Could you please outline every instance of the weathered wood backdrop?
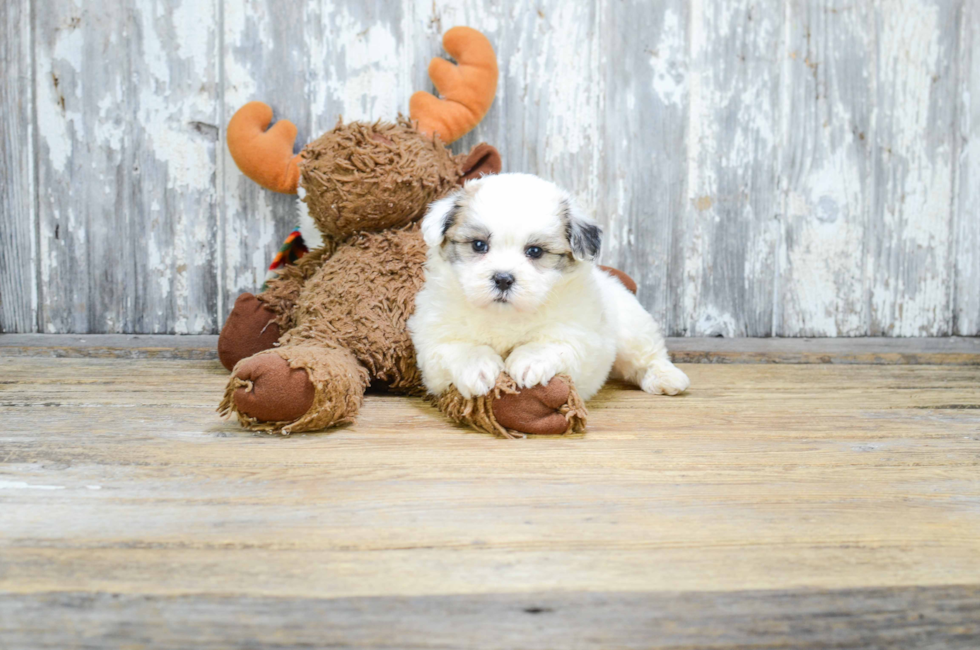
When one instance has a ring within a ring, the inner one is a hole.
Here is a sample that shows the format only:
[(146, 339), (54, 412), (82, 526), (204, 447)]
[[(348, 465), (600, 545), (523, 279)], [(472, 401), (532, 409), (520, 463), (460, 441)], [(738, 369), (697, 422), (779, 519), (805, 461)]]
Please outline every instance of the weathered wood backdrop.
[(804, 1), (692, 0), (381, 1), (182, 0), (1, 0), (0, 5), (0, 120), (0, 290), (2, 331), (83, 332), (217, 332), (235, 296), (260, 284), (273, 252), (296, 218), (295, 199), (263, 191), (239, 174), (223, 145), (223, 127), (234, 110), (250, 99), (263, 99), (299, 126), (301, 143), (332, 127), (337, 119), (393, 118), (416, 89), (430, 89), (425, 65), (441, 52), (440, 35), (455, 24), (482, 28), (497, 48), (501, 72), (497, 101), (483, 124), (457, 148), (485, 140), (499, 147), (507, 170), (535, 172), (570, 187), (607, 228), (603, 261), (622, 267), (640, 281), (642, 300), (674, 334), (739, 336), (970, 335), (980, 334), (980, 99), (980, 3), (975, 0)]

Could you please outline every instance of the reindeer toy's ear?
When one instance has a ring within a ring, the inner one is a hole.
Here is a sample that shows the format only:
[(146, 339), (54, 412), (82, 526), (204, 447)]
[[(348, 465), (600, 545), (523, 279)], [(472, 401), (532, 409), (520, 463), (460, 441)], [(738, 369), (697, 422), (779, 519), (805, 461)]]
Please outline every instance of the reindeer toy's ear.
[(469, 27), (455, 27), (446, 32), (443, 38), (444, 50), (458, 61), (456, 65), (442, 58), (432, 58), (429, 67), (429, 75), (443, 99), (439, 99), (427, 92), (421, 91), (415, 93), (410, 100), (410, 117), (417, 123), (419, 131), (431, 137), (437, 137), (444, 143), (451, 143), (460, 138), (475, 127), (487, 113), (494, 99), (498, 78), (498, 69), (495, 53), (489, 41), (483, 34)]

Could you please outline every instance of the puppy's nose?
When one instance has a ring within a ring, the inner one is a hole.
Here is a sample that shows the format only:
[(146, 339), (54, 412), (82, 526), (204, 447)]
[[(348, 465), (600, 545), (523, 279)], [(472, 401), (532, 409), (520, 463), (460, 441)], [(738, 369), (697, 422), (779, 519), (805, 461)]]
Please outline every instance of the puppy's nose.
[(503, 292), (508, 290), (514, 284), (515, 280), (514, 276), (509, 273), (497, 272), (491, 277), (497, 289)]

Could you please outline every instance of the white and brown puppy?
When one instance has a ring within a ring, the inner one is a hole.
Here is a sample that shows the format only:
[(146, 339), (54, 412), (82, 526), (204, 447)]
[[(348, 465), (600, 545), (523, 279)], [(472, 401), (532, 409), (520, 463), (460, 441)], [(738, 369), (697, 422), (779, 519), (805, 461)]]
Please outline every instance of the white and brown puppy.
[(689, 387), (688, 377), (670, 361), (660, 327), (620, 282), (593, 264), (600, 248), (601, 228), (578, 211), (570, 196), (552, 183), (528, 174), (502, 174), (469, 181), (462, 189), (431, 205), (422, 222), (423, 236), (429, 247), (424, 286), (416, 298), (415, 313), (408, 322), (425, 386), (433, 394), (442, 394), (452, 383), (466, 398), (490, 392), (503, 369), (523, 388), (548, 382), (559, 372), (570, 375), (583, 399), (588, 399), (600, 389), (610, 374), (633, 382), (649, 393), (676, 395)]

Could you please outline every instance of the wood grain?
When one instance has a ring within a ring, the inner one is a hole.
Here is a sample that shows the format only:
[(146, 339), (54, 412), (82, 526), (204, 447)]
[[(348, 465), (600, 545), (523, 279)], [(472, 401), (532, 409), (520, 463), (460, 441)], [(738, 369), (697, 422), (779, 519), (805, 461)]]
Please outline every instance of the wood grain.
[[(35, 646), (64, 644), (75, 625), (108, 644), (133, 642), (148, 630), (161, 631), (157, 643), (177, 645), (196, 629), (222, 630), (241, 616), (248, 622), (229, 638), (244, 645), (268, 639), (302, 611), (306, 623), (279, 642), (293, 647), (318, 629), (341, 646), (399, 646), (391, 630), (402, 630), (422, 647), (439, 645), (438, 618), (479, 635), (494, 624), (515, 634), (528, 633), (527, 609), (557, 612), (534, 620), (532, 628), (561, 647), (639, 644), (641, 632), (663, 630), (677, 647), (701, 647), (716, 633), (720, 647), (785, 646), (798, 636), (814, 647), (914, 647), (928, 638), (955, 646), (977, 638), (976, 592), (980, 586), (979, 367), (925, 366), (686, 365), (695, 387), (684, 398), (657, 398), (620, 385), (608, 385), (591, 404), (590, 430), (584, 435), (507, 441), (455, 427), (419, 399), (371, 394), (357, 424), (325, 433), (273, 438), (243, 431), (213, 412), (227, 375), (214, 361), (0, 358), (0, 499), (5, 521), (0, 533), (0, 632), (17, 641), (46, 621), (77, 619), (71, 628), (48, 625)], [(194, 622), (166, 633), (160, 621), (187, 615)], [(328, 600), (337, 604), (332, 615), (319, 615)]]
[(0, 239), (0, 332), (37, 332), (38, 287), (37, 282), (37, 244), (36, 199), (34, 169), (34, 141), (31, 6), (29, 0), (11, 0), (0, 3), (0, 71), (0, 113), (3, 117), (0, 127)]
[[(135, 639), (152, 639), (154, 648), (296, 647), (379, 648), (509, 648), (524, 647), (568, 648), (681, 649), (704, 648), (740, 650), (744, 648), (866, 650), (870, 648), (975, 650), (980, 631), (980, 590), (974, 587), (664, 593), (607, 592), (464, 595), (404, 598), (388, 597), (313, 599), (225, 596), (144, 596), (73, 593), (0, 596), (0, 636), (5, 630), (10, 647), (72, 649), (81, 647), (128, 648)], [(4, 630), (4, 616), (12, 623)]]

